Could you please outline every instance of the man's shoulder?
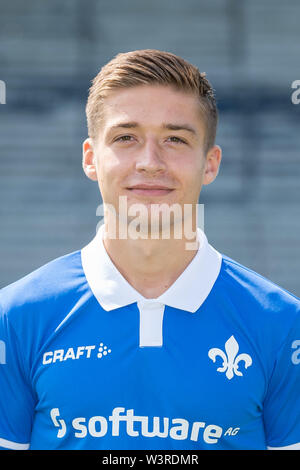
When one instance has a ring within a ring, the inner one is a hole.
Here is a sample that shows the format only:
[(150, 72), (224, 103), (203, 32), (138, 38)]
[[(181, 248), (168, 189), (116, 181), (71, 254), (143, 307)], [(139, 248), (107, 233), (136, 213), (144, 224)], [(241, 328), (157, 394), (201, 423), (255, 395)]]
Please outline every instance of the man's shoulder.
[(46, 305), (51, 302), (58, 303), (60, 298), (63, 298), (78, 290), (82, 284), (86, 282), (81, 262), (81, 251), (77, 250), (52, 260), (16, 281), (8, 285), (0, 290), (0, 313), (14, 315), (14, 312), (22, 311), (22, 313), (33, 309), (41, 304)]
[(277, 322), (287, 324), (300, 317), (300, 298), (295, 295), (266, 277), (247, 267), (225, 255), (222, 255), (222, 265), (220, 273), (219, 287), (232, 303), (245, 311), (248, 316), (250, 315), (258, 321), (260, 319), (270, 321), (276, 318)]
[(283, 301), (291, 302), (292, 304), (299, 305), (300, 301), (300, 298), (286, 289), (280, 286), (265, 276), (238, 262), (225, 255), (221, 255), (223, 260), (221, 271), (224, 277), (231, 281), (236, 289), (240, 289), (241, 293), (252, 293), (253, 295), (268, 296), (282, 298)]

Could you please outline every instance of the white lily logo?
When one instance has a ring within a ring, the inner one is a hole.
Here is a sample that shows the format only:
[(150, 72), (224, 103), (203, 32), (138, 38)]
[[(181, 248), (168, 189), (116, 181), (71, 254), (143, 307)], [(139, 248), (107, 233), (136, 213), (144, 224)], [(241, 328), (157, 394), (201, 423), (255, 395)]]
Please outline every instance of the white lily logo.
[(216, 357), (220, 356), (223, 361), (222, 367), (218, 367), (217, 370), (219, 372), (226, 372), (226, 376), (230, 381), (234, 376), (235, 373), (238, 376), (243, 376), (242, 372), (238, 370), (238, 365), (242, 360), (247, 368), (252, 365), (252, 359), (249, 354), (244, 353), (237, 355), (239, 350), (239, 346), (233, 335), (225, 342), (225, 352), (218, 348), (213, 348), (209, 350), (208, 355), (210, 359), (214, 362), (216, 361)]

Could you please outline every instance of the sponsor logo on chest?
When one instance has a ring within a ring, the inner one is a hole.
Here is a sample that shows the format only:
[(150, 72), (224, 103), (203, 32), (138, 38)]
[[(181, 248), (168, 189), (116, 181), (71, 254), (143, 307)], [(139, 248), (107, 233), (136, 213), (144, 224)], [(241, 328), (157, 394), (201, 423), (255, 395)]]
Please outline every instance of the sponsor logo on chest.
[(64, 349), (59, 349), (52, 351), (48, 351), (43, 354), (43, 358), (42, 363), (43, 365), (59, 362), (63, 362), (69, 360), (90, 359), (91, 357), (95, 357), (99, 359), (109, 355), (112, 350), (101, 342), (99, 345), (91, 345), (83, 346), (71, 347)]

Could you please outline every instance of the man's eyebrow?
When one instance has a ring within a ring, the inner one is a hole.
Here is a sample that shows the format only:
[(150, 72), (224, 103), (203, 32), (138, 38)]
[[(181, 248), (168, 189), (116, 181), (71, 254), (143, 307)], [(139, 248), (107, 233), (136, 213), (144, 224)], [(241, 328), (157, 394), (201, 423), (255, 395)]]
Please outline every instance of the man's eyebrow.
[[(194, 128), (187, 124), (180, 124), (166, 123), (162, 125), (162, 129), (177, 131), (184, 130), (189, 132), (194, 135), (198, 134)], [(109, 132), (117, 129), (122, 128), (126, 129), (135, 128), (139, 127), (139, 124), (136, 122), (119, 122), (108, 129)]]
[(163, 127), (164, 129), (177, 131), (184, 130), (196, 135), (196, 131), (194, 128), (187, 124), (177, 124), (167, 123), (163, 125)]
[(110, 131), (120, 128), (125, 128), (129, 129), (130, 128), (134, 128), (138, 127), (138, 123), (136, 122), (120, 122), (110, 127), (109, 130)]

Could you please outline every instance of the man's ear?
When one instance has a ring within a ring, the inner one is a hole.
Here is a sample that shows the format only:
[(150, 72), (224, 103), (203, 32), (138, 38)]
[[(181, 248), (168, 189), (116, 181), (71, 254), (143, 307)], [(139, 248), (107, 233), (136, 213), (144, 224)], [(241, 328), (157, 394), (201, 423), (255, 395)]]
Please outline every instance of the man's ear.
[(97, 181), (97, 175), (94, 149), (92, 139), (88, 138), (83, 142), (82, 147), (82, 155), (83, 153), (82, 161), (82, 165), (84, 172), (88, 178), (94, 181)]
[(203, 185), (207, 185), (214, 181), (218, 173), (222, 157), (222, 152), (221, 148), (217, 145), (214, 145), (208, 152), (206, 156), (205, 167), (204, 175), (203, 180)]

